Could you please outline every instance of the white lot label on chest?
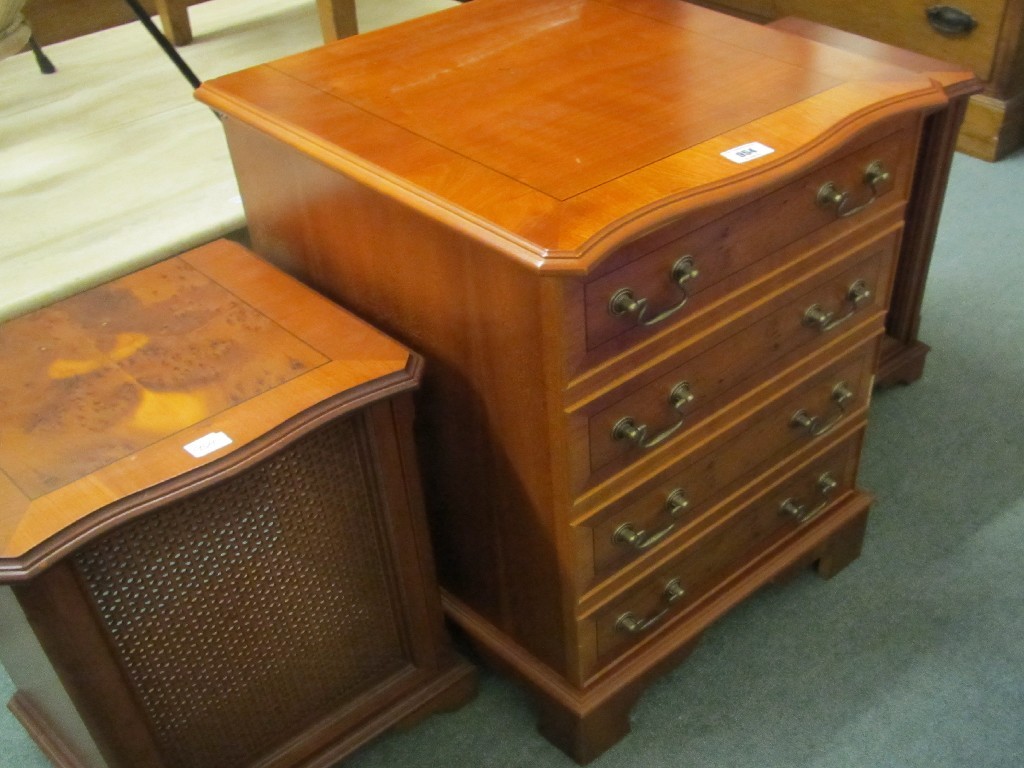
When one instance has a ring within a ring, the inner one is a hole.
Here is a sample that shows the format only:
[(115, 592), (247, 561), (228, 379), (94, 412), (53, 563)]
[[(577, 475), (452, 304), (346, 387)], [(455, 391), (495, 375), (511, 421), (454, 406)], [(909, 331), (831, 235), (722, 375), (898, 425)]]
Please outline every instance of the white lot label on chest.
[(219, 449), (232, 443), (232, 439), (222, 432), (214, 432), (199, 438), (185, 445), (184, 449), (194, 457), (199, 458), (207, 455)]
[(759, 142), (751, 142), (728, 150), (721, 153), (722, 156), (733, 162), (742, 164), (767, 155), (773, 153), (774, 149)]

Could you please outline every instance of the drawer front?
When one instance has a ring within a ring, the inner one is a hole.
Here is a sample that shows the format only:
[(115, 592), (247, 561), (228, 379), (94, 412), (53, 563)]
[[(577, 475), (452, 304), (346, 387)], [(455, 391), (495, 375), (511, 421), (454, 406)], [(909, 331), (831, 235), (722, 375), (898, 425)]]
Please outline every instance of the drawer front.
[(776, 0), (777, 16), (799, 16), (966, 67), (983, 79), (990, 79), (1007, 0), (960, 0), (943, 4), (932, 0), (863, 0), (859, 2), (823, 3), (818, 0)]
[[(577, 525), (579, 589), (582, 594), (614, 577), (625, 568), (640, 564), (648, 557), (660, 557), (663, 551), (678, 546), (680, 540), (713, 523), (726, 510), (719, 505), (736, 489), (799, 452), (814, 451), (834, 434), (858, 419), (869, 403), (876, 345), (875, 341), (857, 351), (856, 356), (833, 364), (750, 415), (734, 430), (727, 430), (685, 452), (676, 462), (630, 492), (585, 517)], [(847, 392), (851, 395), (840, 399), (837, 394)]]
[[(609, 355), (655, 334), (691, 321), (771, 268), (785, 266), (757, 263), (782, 248), (823, 227), (836, 234), (868, 220), (887, 206), (878, 203), (853, 212), (871, 200), (890, 201), (905, 199), (912, 174), (914, 134), (907, 129), (874, 142), (815, 170), (774, 192), (698, 228), (687, 231), (687, 222), (680, 222), (625, 248), (608, 259), (609, 265), (623, 264), (589, 281), (584, 288), (586, 349), (591, 352), (604, 348)], [(843, 199), (838, 203), (818, 203), (818, 193), (828, 184)], [(887, 177), (876, 176), (877, 169), (884, 167)]]
[(587, 450), (587, 456), (573, 457), (580, 473), (586, 473), (582, 487), (604, 479), (658, 449), (682, 441), (707, 416), (720, 410), (774, 371), (799, 362), (846, 329), (885, 312), (901, 230), (896, 229), (868, 244), (829, 261), (822, 259), (815, 272), (796, 285), (764, 299), (758, 312), (747, 312), (725, 327), (731, 334), (696, 355), (688, 347), (660, 366), (645, 384), (629, 382), (575, 415), (573, 420), (586, 419), (587, 442), (575, 442), (576, 450)]
[(592, 635), (596, 640), (595, 667), (590, 673), (615, 661), (620, 655), (685, 615), (732, 575), (744, 568), (773, 545), (790, 536), (797, 535), (829, 512), (830, 507), (844, 498), (854, 487), (862, 432), (857, 432), (822, 453), (751, 499), (741, 500), (728, 516), (690, 541), (670, 562), (621, 596), (613, 599), (583, 621), (593, 621)]

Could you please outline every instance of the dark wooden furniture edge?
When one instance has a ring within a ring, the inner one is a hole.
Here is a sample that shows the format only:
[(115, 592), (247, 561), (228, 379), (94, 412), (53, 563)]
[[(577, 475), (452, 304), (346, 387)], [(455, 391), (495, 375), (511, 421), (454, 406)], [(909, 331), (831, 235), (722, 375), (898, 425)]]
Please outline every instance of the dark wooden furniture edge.
[[(353, 753), (371, 740), (389, 731), (409, 728), (433, 714), (456, 710), (476, 696), (478, 678), (475, 667), (467, 661), (453, 656), (450, 665), (427, 686), (415, 690), (384, 715), (369, 721), (360, 728), (351, 732), (346, 739), (318, 757), (316, 764), (327, 767)], [(7, 704), (8, 708), (43, 754), (57, 768), (86, 768), (47, 720), (23, 693), (17, 691)]]
[(18, 690), (7, 703), (8, 708), (43, 754), (57, 768), (87, 768), (63, 740), (48, 720), (35, 706), (27, 695)]

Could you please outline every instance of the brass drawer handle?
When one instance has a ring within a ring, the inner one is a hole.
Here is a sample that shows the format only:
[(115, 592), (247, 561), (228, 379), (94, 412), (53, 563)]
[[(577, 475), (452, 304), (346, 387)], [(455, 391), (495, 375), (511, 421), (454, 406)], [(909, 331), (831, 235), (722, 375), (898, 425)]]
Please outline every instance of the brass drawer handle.
[(834, 182), (827, 182), (819, 188), (817, 195), (817, 204), (827, 207), (834, 207), (838, 217), (847, 217), (855, 215), (869, 207), (879, 196), (879, 186), (890, 181), (891, 175), (884, 167), (881, 161), (874, 161), (865, 170), (863, 182), (871, 188), (871, 197), (859, 206), (847, 207), (849, 200), (850, 193), (839, 189)]
[(816, 485), (819, 494), (825, 497), (818, 505), (810, 509), (791, 497), (782, 502), (779, 512), (793, 518), (799, 523), (805, 523), (812, 519), (822, 512), (831, 503), (830, 495), (838, 487), (839, 483), (830, 472), (826, 472), (819, 476)]
[(968, 11), (952, 6), (937, 5), (928, 7), (925, 12), (928, 23), (938, 32), (946, 36), (955, 37), (967, 35), (979, 25), (977, 21)]
[(685, 590), (680, 584), (678, 579), (672, 579), (666, 586), (663, 593), (663, 598), (669, 605), (653, 615), (644, 619), (639, 619), (631, 612), (624, 613), (617, 618), (615, 628), (630, 634), (640, 634), (649, 630), (660, 622), (670, 610), (671, 606), (685, 595)]
[(791, 417), (790, 425), (795, 428), (806, 430), (811, 436), (816, 437), (828, 433), (840, 423), (847, 413), (846, 408), (846, 403), (854, 397), (854, 393), (849, 388), (846, 382), (838, 382), (832, 390), (831, 400), (838, 411), (832, 418), (822, 423), (818, 417), (812, 416), (804, 409), (800, 409)]
[(651, 317), (647, 317), (649, 306), (647, 298), (637, 299), (631, 289), (627, 287), (617, 290), (609, 300), (608, 309), (611, 314), (617, 316), (631, 315), (638, 325), (653, 326), (669, 318), (685, 305), (689, 299), (686, 283), (700, 275), (692, 256), (684, 255), (673, 264), (670, 274), (670, 279), (683, 294), (683, 298), (676, 304)]
[(634, 549), (642, 551), (650, 548), (662, 541), (675, 527), (677, 518), (681, 512), (689, 506), (689, 501), (681, 489), (675, 489), (668, 495), (665, 505), (665, 510), (672, 521), (656, 532), (648, 535), (644, 530), (638, 530), (630, 523), (624, 523), (617, 528), (613, 534), (612, 539), (615, 544), (633, 547)]
[[(685, 421), (685, 417), (680, 419), (674, 424), (652, 438), (647, 437), (648, 429), (647, 425), (637, 423), (629, 416), (619, 419), (613, 427), (611, 436), (616, 440), (627, 440), (636, 444), (642, 449), (649, 449), (661, 444), (682, 427)], [(688, 382), (683, 381), (678, 383), (671, 391), (669, 397), (669, 404), (673, 410), (680, 412), (683, 407), (694, 400), (694, 396), (691, 391)]]
[(822, 306), (816, 303), (807, 308), (802, 319), (805, 325), (816, 327), (823, 332), (830, 331), (843, 323), (854, 315), (863, 303), (871, 297), (872, 293), (865, 280), (857, 280), (849, 288), (845, 299), (853, 305), (844, 316), (836, 318), (835, 313), (824, 310)]

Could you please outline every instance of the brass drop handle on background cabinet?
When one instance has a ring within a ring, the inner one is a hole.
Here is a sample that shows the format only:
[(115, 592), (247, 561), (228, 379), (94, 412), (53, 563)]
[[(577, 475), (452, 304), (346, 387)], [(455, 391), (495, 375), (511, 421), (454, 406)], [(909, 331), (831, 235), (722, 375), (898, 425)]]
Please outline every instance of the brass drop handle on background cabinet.
[(780, 506), (780, 513), (790, 517), (800, 523), (804, 523), (812, 519), (822, 512), (831, 502), (830, 495), (838, 487), (839, 483), (830, 472), (825, 472), (817, 479), (816, 486), (818, 493), (825, 498), (817, 505), (810, 509), (792, 497), (786, 499)]
[(610, 298), (608, 308), (611, 314), (617, 316), (632, 316), (636, 324), (644, 326), (653, 326), (669, 318), (684, 306), (689, 299), (686, 283), (700, 275), (692, 256), (686, 255), (679, 258), (673, 265), (670, 271), (670, 280), (682, 293), (682, 299), (677, 303), (651, 317), (647, 317), (649, 306), (647, 298), (636, 298), (633, 290), (627, 287), (619, 289)]
[(649, 630), (659, 623), (668, 613), (674, 603), (678, 602), (685, 594), (685, 590), (680, 584), (678, 579), (673, 579), (666, 584), (662, 594), (663, 599), (668, 605), (654, 615), (641, 619), (631, 612), (624, 613), (617, 618), (615, 628), (630, 634), (640, 634)]
[(838, 411), (831, 419), (823, 422), (816, 416), (812, 416), (804, 409), (800, 409), (791, 417), (790, 425), (795, 428), (806, 430), (810, 436), (815, 437), (826, 434), (834, 428), (846, 416), (846, 404), (854, 397), (854, 393), (849, 388), (846, 382), (839, 382), (834, 387), (831, 394), (831, 402)]
[(805, 325), (816, 327), (823, 332), (830, 331), (843, 323), (854, 315), (863, 303), (870, 299), (872, 293), (865, 280), (858, 280), (849, 287), (846, 296), (846, 300), (853, 305), (846, 314), (836, 318), (834, 312), (825, 311), (821, 304), (816, 303), (807, 308), (803, 316), (803, 321)]
[(958, 37), (967, 35), (978, 26), (978, 21), (967, 11), (953, 6), (938, 5), (928, 7), (925, 11), (926, 18), (930, 26), (941, 34), (950, 37)]
[(850, 191), (843, 191), (833, 182), (827, 182), (820, 187), (817, 194), (817, 203), (824, 207), (834, 207), (838, 217), (842, 218), (856, 215), (873, 204), (880, 194), (878, 187), (891, 181), (891, 175), (880, 161), (873, 161), (865, 170), (862, 182), (871, 188), (871, 195), (867, 201), (857, 206), (847, 207), (850, 197)]
[[(661, 444), (679, 429), (685, 423), (685, 417), (680, 419), (674, 424), (648, 440), (648, 425), (638, 424), (629, 416), (618, 419), (612, 430), (612, 438), (616, 440), (627, 440), (636, 444), (642, 449), (649, 449)], [(680, 412), (683, 407), (694, 400), (694, 396), (691, 391), (688, 382), (682, 381), (675, 385), (671, 391), (668, 399), (670, 407), (675, 411)]]
[(643, 530), (638, 530), (630, 523), (624, 523), (617, 528), (613, 534), (612, 539), (615, 544), (628, 546), (640, 551), (646, 550), (662, 541), (675, 527), (679, 514), (689, 506), (689, 501), (681, 489), (675, 489), (668, 495), (664, 507), (671, 521), (665, 526), (654, 533), (648, 534)]

